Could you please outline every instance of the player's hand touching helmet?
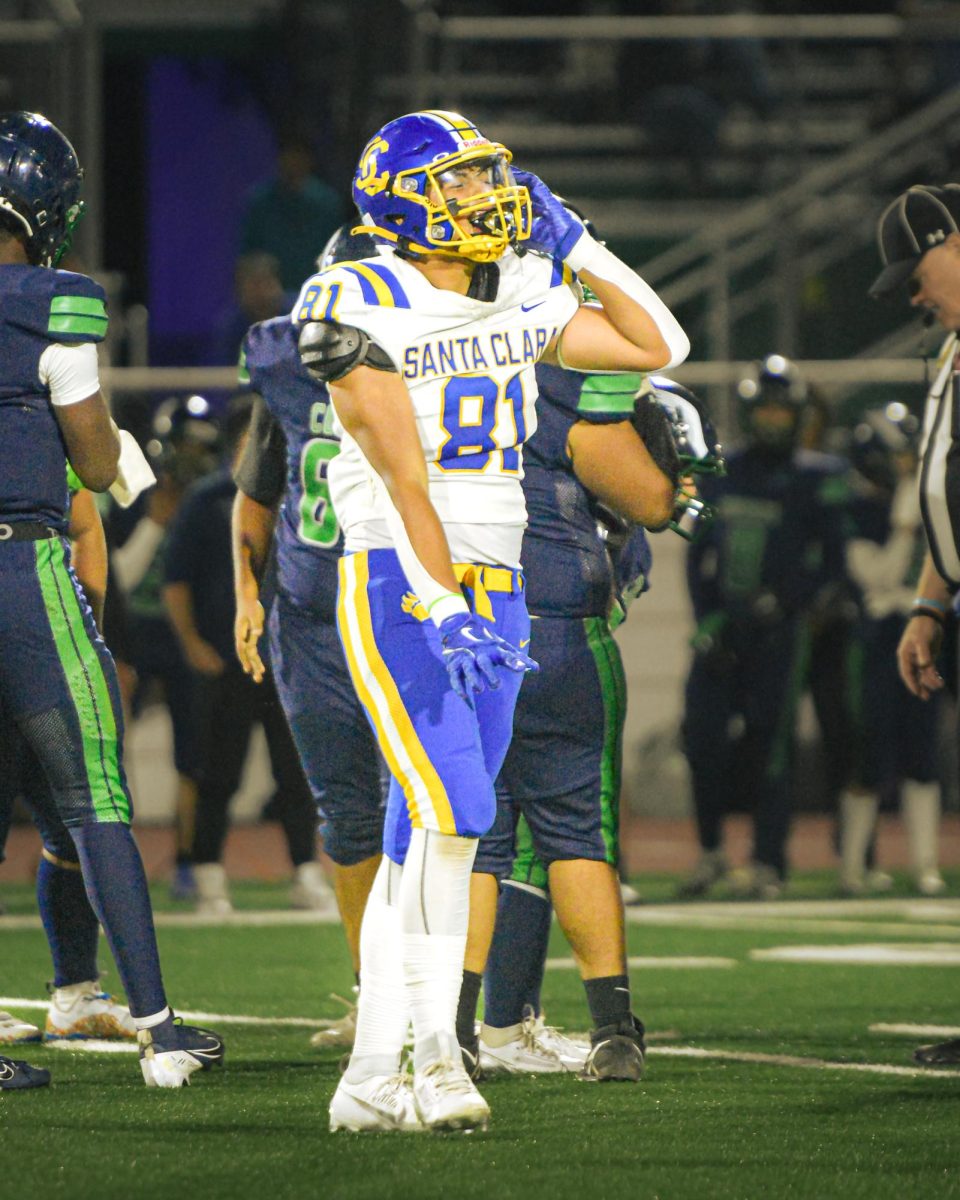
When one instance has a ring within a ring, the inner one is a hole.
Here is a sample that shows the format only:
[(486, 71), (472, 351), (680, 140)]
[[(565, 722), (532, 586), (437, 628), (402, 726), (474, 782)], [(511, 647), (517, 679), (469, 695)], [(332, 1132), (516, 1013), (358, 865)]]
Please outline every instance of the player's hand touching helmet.
[(528, 189), (531, 200), (533, 216), (530, 237), (523, 243), (523, 247), (540, 251), (556, 259), (564, 260), (587, 230), (584, 223), (554, 195), (546, 184), (532, 173), (515, 168), (512, 173), (515, 181)]
[(494, 632), (487, 623), (473, 613), (456, 613), (446, 618), (439, 626), (444, 661), (454, 690), (467, 701), (472, 693), (481, 693), (488, 688), (495, 689), (501, 685), (497, 674), (500, 669), (521, 673), (540, 669), (535, 661)]

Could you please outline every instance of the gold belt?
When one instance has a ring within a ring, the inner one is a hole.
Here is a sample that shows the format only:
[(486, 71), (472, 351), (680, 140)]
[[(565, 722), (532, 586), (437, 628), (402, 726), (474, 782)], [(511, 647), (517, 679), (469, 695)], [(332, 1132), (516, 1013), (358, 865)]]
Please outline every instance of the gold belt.
[(492, 607), (487, 592), (511, 593), (523, 590), (523, 577), (521, 572), (517, 569), (478, 564), (454, 563), (453, 568), (457, 581), (474, 592), (474, 611), (480, 616), (492, 621), (494, 620)]

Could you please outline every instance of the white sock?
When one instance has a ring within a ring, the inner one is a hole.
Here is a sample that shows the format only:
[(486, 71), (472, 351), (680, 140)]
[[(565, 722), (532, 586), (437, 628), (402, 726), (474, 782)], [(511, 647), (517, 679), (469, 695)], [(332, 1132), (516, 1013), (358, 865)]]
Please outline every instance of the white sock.
[(133, 1017), (134, 1023), (137, 1029), (147, 1029), (152, 1028), (162, 1023), (171, 1016), (171, 1011), (168, 1005), (167, 1007), (155, 1014), (143, 1017)]
[(902, 816), (906, 828), (912, 870), (918, 876), (927, 871), (936, 871), (938, 864), (938, 851), (940, 816), (940, 789), (938, 783), (923, 783), (908, 780), (902, 786)]
[(417, 1069), (456, 1045), (456, 1012), (461, 985), (469, 915), (470, 879), (478, 840), (414, 828), (404, 867), (400, 890), (400, 910), (404, 971), (409, 1007), (414, 1030), (414, 1061)]
[(863, 885), (866, 866), (867, 851), (876, 823), (878, 808), (878, 796), (874, 793), (847, 792), (843, 793), (840, 799), (841, 830), (840, 835), (841, 867), (841, 882), (847, 887), (856, 889)]
[(357, 1029), (348, 1073), (351, 1083), (375, 1074), (390, 1073), (397, 1069), (409, 1023), (404, 977), (398, 899), (401, 868), (384, 855), (367, 901), (360, 933), (361, 983), (358, 1002)]

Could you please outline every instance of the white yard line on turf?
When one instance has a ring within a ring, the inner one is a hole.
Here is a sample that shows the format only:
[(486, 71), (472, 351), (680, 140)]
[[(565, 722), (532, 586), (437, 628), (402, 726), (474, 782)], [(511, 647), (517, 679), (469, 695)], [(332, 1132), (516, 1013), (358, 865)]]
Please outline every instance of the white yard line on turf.
[[(182, 1010), (177, 1007), (176, 1015), (190, 1021), (214, 1022), (222, 1024), (230, 1024), (275, 1027), (324, 1028), (328, 1023), (328, 1019), (318, 1018), (253, 1016)], [(27, 1009), (48, 1009), (50, 1000), (42, 1000), (0, 996), (0, 1008)]]
[(853, 1072), (894, 1076), (951, 1078), (956, 1082), (960, 1075), (957, 1071), (868, 1063), (835, 1062), (821, 1059), (786, 1055), (767, 1054), (758, 1052), (715, 1050), (706, 1048), (682, 1046), (658, 1046), (648, 1046), (648, 1053), (654, 1055), (739, 1062), (808, 1069)]
[[(731, 958), (704, 956), (632, 956), (627, 959), (628, 967), (647, 969), (716, 969), (731, 968), (737, 965), (737, 961)], [(547, 958), (545, 965), (547, 969), (576, 969), (576, 961), (571, 957)]]
[(750, 950), (749, 955), (751, 960), (760, 962), (833, 964), (875, 966), (960, 966), (960, 947), (954, 945), (874, 944), (833, 946), (817, 945), (784, 946)]
[(960, 1037), (960, 1026), (923, 1025), (919, 1024), (895, 1023), (890, 1024), (882, 1023), (877, 1023), (869, 1026), (869, 1032), (881, 1034), (904, 1035), (913, 1038), (930, 1038), (936, 1040), (944, 1040)]
[[(184, 913), (164, 912), (154, 913), (154, 922), (159, 927), (264, 927), (298, 925), (339, 925), (339, 916), (300, 910), (241, 910), (224, 916), (208, 916), (190, 912)], [(13, 916), (0, 916), (0, 932), (5, 931), (41, 929), (41, 923), (38, 915), (17, 915)]]
[[(734, 912), (739, 906), (730, 905), (727, 913), (705, 912), (692, 905), (681, 907), (639, 909), (630, 907), (626, 911), (626, 921), (632, 925), (639, 925), (763, 932), (781, 932), (787, 929), (800, 933), (872, 934), (880, 936), (894, 936), (955, 938), (960, 942), (960, 925), (942, 924), (923, 925), (911, 922), (873, 922), (841, 919), (796, 918), (787, 913), (775, 919), (767, 915), (755, 913), (750, 909)], [(0, 931), (4, 920), (0, 917)]]

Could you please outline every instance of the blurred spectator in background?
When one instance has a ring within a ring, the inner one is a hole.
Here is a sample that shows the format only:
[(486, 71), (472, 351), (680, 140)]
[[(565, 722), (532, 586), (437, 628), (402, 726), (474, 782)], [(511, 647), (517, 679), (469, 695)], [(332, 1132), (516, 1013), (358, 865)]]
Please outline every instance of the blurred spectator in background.
[[(830, 813), (837, 809), (841, 792), (850, 778), (854, 736), (849, 702), (847, 671), (850, 645), (858, 613), (855, 589), (846, 576), (837, 576), (819, 590), (809, 616), (810, 647), (805, 687), (809, 693), (817, 723), (822, 764), (822, 786), (825, 796), (811, 795), (810, 786), (803, 798), (809, 808), (824, 802)], [(804, 460), (812, 468), (818, 465), (825, 474), (824, 487), (837, 511), (847, 502), (849, 493), (849, 462), (838, 450), (845, 433), (832, 426), (830, 408), (821, 392), (809, 385), (797, 444), (804, 452)], [(821, 778), (821, 773), (805, 773), (805, 780)]]
[(158, 483), (129, 510), (113, 510), (110, 519), (112, 577), (124, 598), (126, 653), (133, 672), (120, 675), (121, 683), (134, 688), (126, 698), (133, 719), (139, 716), (158, 688), (171, 720), (177, 785), (175, 806), (176, 858), (172, 890), (176, 898), (187, 898), (193, 895), (193, 882), (189, 864), (200, 762), (194, 711), (195, 695), (194, 677), (184, 657), (162, 602), (162, 589), (170, 525), (187, 487), (216, 467), (219, 434), (206, 401), (196, 395), (187, 399), (171, 398), (160, 404), (153, 418), (153, 436), (148, 446)]
[(231, 513), (236, 489), (231, 472), (241, 455), (252, 408), (251, 396), (243, 394), (232, 401), (223, 419), (224, 466), (191, 486), (172, 526), (165, 564), (164, 603), (197, 687), (196, 721), (200, 746), (200, 767), (192, 856), (198, 911), (217, 916), (233, 910), (221, 857), (227, 833), (229, 802), (239, 788), (255, 722), (263, 724), (277, 791), (271, 809), (283, 826), (295, 872), (290, 901), (296, 907), (336, 911), (334, 896), (316, 859), (317, 811), (269, 673), (259, 686), (245, 674), (235, 654), (233, 630), (235, 614), (231, 544)]
[(754, 810), (753, 862), (739, 877), (737, 890), (746, 897), (768, 899), (781, 895), (787, 874), (786, 849), (791, 807), (791, 772), (797, 692), (804, 676), (809, 640), (807, 621), (811, 604), (824, 585), (843, 576), (843, 533), (831, 496), (833, 478), (796, 447), (808, 389), (794, 365), (779, 355), (770, 355), (738, 388), (746, 443), (727, 458), (727, 476), (704, 477), (700, 489), (703, 500), (718, 506), (717, 520), (690, 549), (688, 579), (697, 627), (693, 640), (694, 656), (687, 683), (684, 728), (702, 856), (691, 876), (680, 887), (681, 896), (702, 896), (729, 873), (722, 842), (724, 816), (736, 805)]
[(941, 803), (937, 755), (937, 696), (927, 705), (898, 685), (895, 653), (914, 596), (925, 547), (916, 480), (915, 434), (918, 424), (902, 404), (890, 404), (887, 409), (868, 412), (852, 432), (850, 456), (854, 467), (853, 530), (847, 549), (848, 572), (860, 590), (861, 606), (849, 691), (854, 703), (857, 754), (853, 779), (841, 798), (841, 889), (850, 895), (891, 886), (889, 876), (867, 869), (867, 858), (881, 802), (899, 799), (908, 841), (914, 887), (923, 895), (937, 895), (946, 887), (936, 864)]
[[(314, 271), (317, 250), (348, 216), (346, 203), (335, 190), (316, 176), (313, 151), (305, 137), (289, 137), (280, 146), (276, 175), (251, 193), (242, 220), (239, 252), (244, 256), (256, 251), (272, 255), (278, 264), (280, 282), (283, 290), (296, 292), (304, 280)], [(263, 316), (279, 315), (274, 311)]]
[(296, 297), (294, 293), (286, 292), (281, 284), (278, 261), (274, 255), (261, 251), (253, 251), (239, 256), (234, 268), (234, 293), (232, 301), (219, 317), (212, 335), (207, 358), (208, 365), (236, 365), (243, 339), (252, 324), (289, 312)]

